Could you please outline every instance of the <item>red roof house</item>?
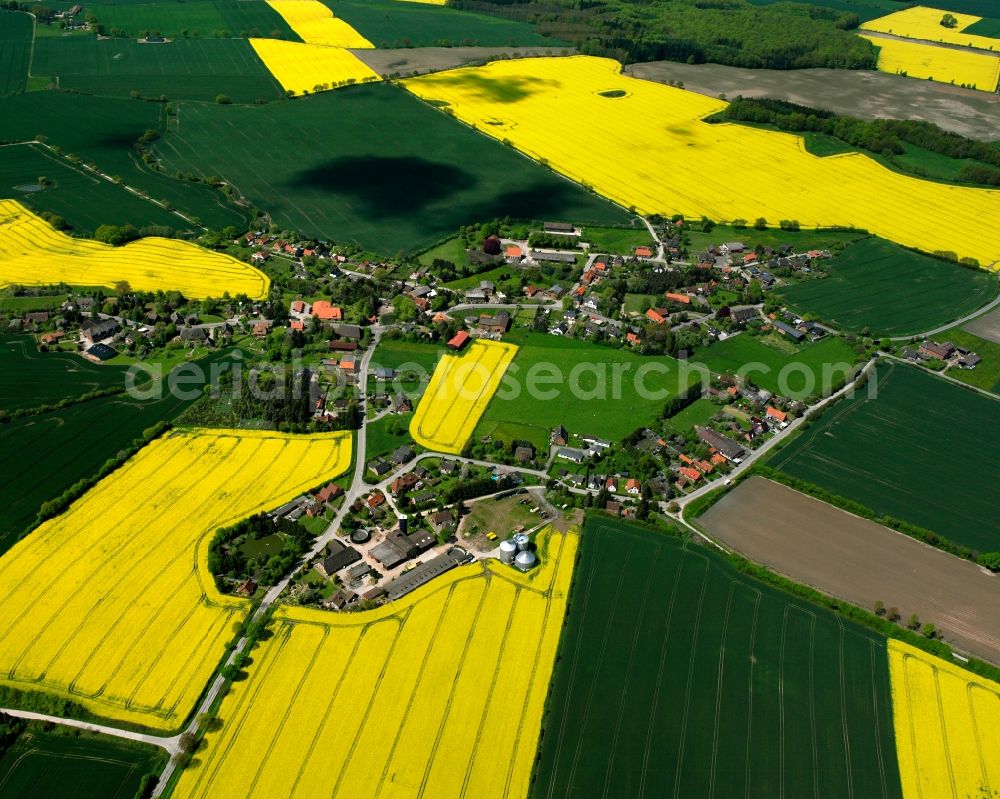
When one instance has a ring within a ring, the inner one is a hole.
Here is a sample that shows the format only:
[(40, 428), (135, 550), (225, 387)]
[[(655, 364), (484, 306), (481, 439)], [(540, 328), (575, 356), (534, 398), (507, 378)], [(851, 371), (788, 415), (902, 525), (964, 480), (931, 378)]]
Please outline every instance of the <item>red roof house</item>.
[(461, 350), (463, 346), (467, 343), (470, 337), (467, 331), (462, 330), (456, 333), (454, 337), (447, 342), (447, 347), (456, 351)]

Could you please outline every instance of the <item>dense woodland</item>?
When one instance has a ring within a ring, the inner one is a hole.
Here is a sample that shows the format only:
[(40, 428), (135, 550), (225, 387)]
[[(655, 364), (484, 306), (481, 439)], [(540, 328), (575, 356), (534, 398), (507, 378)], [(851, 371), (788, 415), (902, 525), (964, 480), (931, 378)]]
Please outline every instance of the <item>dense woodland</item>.
[(453, 7), (536, 24), (540, 33), (571, 42), (585, 54), (609, 56), (626, 63), (661, 60), (695, 63), (711, 62), (749, 68), (794, 69), (820, 67), (855, 69), (875, 69), (877, 56), (874, 46), (850, 32), (860, 24), (857, 15), (824, 8), (789, 3), (755, 6), (743, 0), (527, 0), (450, 0)]
[(823, 133), (854, 147), (889, 157), (904, 153), (907, 144), (956, 159), (971, 159), (980, 163), (964, 165), (956, 178), (961, 182), (1000, 186), (1000, 142), (982, 142), (943, 130), (935, 124), (923, 121), (878, 119), (864, 120), (776, 100), (736, 98), (722, 111), (712, 117), (708, 121), (737, 121), (771, 125), (786, 131)]

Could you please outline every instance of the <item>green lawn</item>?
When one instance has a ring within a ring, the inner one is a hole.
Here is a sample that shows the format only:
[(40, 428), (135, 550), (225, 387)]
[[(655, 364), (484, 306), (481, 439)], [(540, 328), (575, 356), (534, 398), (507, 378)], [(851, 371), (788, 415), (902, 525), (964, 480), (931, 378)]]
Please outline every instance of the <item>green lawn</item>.
[(955, 543), (983, 551), (1000, 550), (1000, 524), (993, 492), (1000, 481), (1000, 463), (995, 455), (1000, 444), (1000, 401), (963, 389), (914, 367), (885, 362), (878, 366), (878, 398), (870, 399), (864, 394), (838, 403), (770, 460), (769, 465), (886, 514), (934, 531)]
[[(824, 394), (824, 371), (836, 378), (846, 373), (846, 367), (853, 365), (857, 357), (853, 350), (839, 338), (829, 337), (814, 343), (810, 342), (798, 345), (775, 334), (758, 337), (744, 333), (715, 343), (693, 355), (690, 361), (706, 365), (713, 374), (745, 374), (758, 387), (792, 399), (804, 399), (813, 394)], [(827, 365), (841, 365), (841, 369), (832, 369)]]
[(101, 3), (87, 8), (107, 30), (118, 29), (135, 38), (148, 32), (165, 36), (214, 37), (218, 32), (228, 37), (256, 37), (279, 38), (291, 41), (301, 41), (283, 18), (263, 0), (195, 0), (191, 2), (176, 0), (171, 2)]
[(828, 278), (809, 280), (778, 290), (786, 302), (801, 313), (808, 313), (840, 329), (858, 331), (868, 327), (875, 335), (902, 336), (929, 330), (966, 315), (993, 299), (997, 292), (997, 275), (991, 272), (966, 268), (913, 252), (878, 238), (868, 238), (848, 246), (840, 256), (822, 265), (830, 272)]
[[(279, 225), (337, 241), (355, 241), (368, 250), (384, 253), (419, 250), (457, 230), (463, 224), (499, 217), (546, 218), (612, 223), (624, 219), (626, 212), (426, 105), (397, 86), (382, 84), (352, 87), (283, 103), (252, 107), (182, 104), (179, 114), (179, 128), (155, 145), (169, 170), (218, 175), (234, 184), (252, 203), (268, 211)], [(317, 146), (303, 147), (303, 141), (316, 142)]]
[(618, 441), (639, 427), (652, 423), (662, 412), (665, 401), (687, 388), (687, 372), (674, 360), (667, 357), (641, 357), (629, 351), (612, 349), (580, 340), (518, 330), (524, 335), (511, 338), (521, 346), (504, 380), (518, 384), (518, 393), (501, 387), (487, 408), (475, 431), (475, 436), (492, 435), (506, 441), (515, 438), (532, 441), (537, 450), (547, 450), (550, 430), (561, 424), (571, 433), (592, 435)]
[(33, 19), (29, 14), (21, 12), (0, 11), (0, 96), (25, 91), (31, 54), (31, 46), (33, 35)]
[(659, 307), (666, 303), (662, 295), (630, 294), (626, 293), (623, 305), (625, 313), (633, 313), (644, 314), (646, 310), (652, 307)]
[(15, 312), (20, 313), (24, 312), (50, 310), (58, 308), (71, 296), (65, 292), (60, 294), (35, 296), (28, 295), (22, 296), (0, 296), (0, 312)]
[(711, 400), (702, 398), (697, 400), (686, 408), (668, 419), (667, 424), (670, 429), (676, 433), (683, 434), (690, 432), (696, 425), (703, 426), (707, 424), (712, 417), (721, 412), (722, 408)]
[(633, 227), (603, 227), (589, 226), (584, 229), (580, 239), (591, 244), (591, 252), (606, 252), (612, 254), (631, 255), (636, 247), (643, 246), (655, 247), (654, 242), (647, 229), (643, 224), (639, 223)]
[(418, 367), (428, 373), (432, 373), (440, 356), (444, 351), (444, 347), (426, 343), (419, 343), (396, 339), (383, 338), (380, 342), (371, 359), (371, 368), (380, 367), (398, 369), (403, 366)]
[(408, 444), (413, 445), (413, 440), (409, 433), (409, 425), (414, 413), (389, 414), (374, 422), (368, 424), (366, 434), (366, 462), (380, 456), (387, 455), (401, 446)]
[(158, 747), (97, 734), (63, 729), (51, 732), (33, 728), (22, 733), (0, 759), (0, 799), (83, 799), (87, 797), (106, 799), (130, 799), (136, 795), (143, 777), (148, 774), (158, 775), (166, 764), (166, 754)]
[(569, 46), (564, 42), (544, 37), (537, 33), (531, 25), (449, 8), (444, 6), (411, 2), (402, 3), (397, 0), (322, 0), (338, 18), (343, 19), (379, 48), (432, 46), (439, 45), (519, 46)]
[[(39, 145), (22, 144), (0, 148), (0, 196), (16, 199), (36, 212), (49, 212), (61, 216), (73, 229), (76, 234), (93, 234), (101, 224), (131, 224), (137, 227), (157, 225), (186, 230), (192, 227), (181, 218), (153, 202), (136, 196), (123, 188), (61, 158)], [(52, 181), (50, 186), (39, 188), (38, 181), (42, 175)]]
[(693, 258), (696, 253), (703, 251), (709, 246), (735, 241), (743, 242), (749, 250), (759, 245), (776, 247), (786, 244), (791, 245), (797, 253), (814, 249), (828, 249), (854, 241), (867, 235), (863, 232), (854, 230), (831, 231), (815, 230), (785, 231), (775, 227), (760, 231), (750, 227), (739, 229), (724, 225), (715, 225), (710, 233), (705, 233), (699, 230), (689, 230), (690, 243), (689, 248)]
[[(0, 553), (9, 549), (32, 523), (42, 503), (58, 496), (79, 480), (90, 478), (104, 462), (142, 436), (143, 431), (162, 420), (174, 420), (190, 403), (164, 392), (163, 398), (142, 401), (120, 396), (101, 398), (76, 404), (62, 410), (20, 418), (0, 426), (0, 515)], [(222, 351), (202, 363), (223, 359), (228, 351)]]
[(435, 259), (439, 259), (451, 262), (461, 267), (467, 263), (467, 254), (464, 239), (460, 236), (453, 236), (423, 252), (417, 256), (418, 263), (426, 267), (430, 267)]
[(30, 141), (40, 135), (45, 137), (50, 145), (56, 145), (90, 163), (94, 163), (107, 174), (120, 176), (126, 185), (142, 190), (158, 200), (165, 199), (174, 207), (216, 229), (232, 225), (244, 230), (250, 221), (247, 212), (228, 204), (220, 191), (203, 184), (184, 181), (148, 170), (134, 154), (133, 147), (146, 130), (163, 130), (167, 116), (163, 104), (128, 99), (100, 98), (69, 93), (44, 91), (0, 98), (0, 141)]
[(56, 402), (61, 399), (80, 395), (96, 389), (124, 386), (125, 368), (94, 364), (75, 354), (63, 353), (42, 353), (38, 351), (33, 337), (28, 335), (12, 336), (0, 336), (0, 371), (7, 379), (0, 383), (0, 410), (8, 411)]
[[(498, 283), (516, 276), (520, 270), (515, 266), (503, 265), (472, 275), (445, 283), (444, 286), (458, 291), (479, 287), (481, 281), (488, 281)], [(522, 298), (518, 297), (509, 299), (514, 302)]]
[(603, 517), (587, 518), (547, 706), (531, 799), (554, 797), (794, 797), (817, 796), (901, 799), (892, 720), (886, 640), (825, 610), (741, 574), (715, 551)]
[(36, 41), (31, 73), (52, 77), (60, 88), (96, 95), (125, 96), (136, 90), (144, 97), (213, 101), (218, 94), (225, 94), (235, 102), (253, 102), (259, 99), (273, 100), (283, 96), (282, 90), (248, 41), (240, 39), (178, 39), (158, 44), (145, 44), (132, 39), (43, 38)]

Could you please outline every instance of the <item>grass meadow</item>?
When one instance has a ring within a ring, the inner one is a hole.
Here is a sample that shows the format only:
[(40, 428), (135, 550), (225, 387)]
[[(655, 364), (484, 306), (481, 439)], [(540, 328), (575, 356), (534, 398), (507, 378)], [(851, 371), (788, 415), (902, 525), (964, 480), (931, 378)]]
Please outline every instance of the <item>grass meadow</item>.
[[(465, 223), (508, 215), (531, 219), (549, 218), (612, 224), (625, 221), (626, 212), (497, 143), (479, 135), (394, 86), (381, 84), (352, 87), (279, 104), (252, 107), (181, 104), (176, 125), (155, 147), (168, 169), (223, 177), (280, 225), (317, 237), (356, 242), (367, 249), (384, 253), (418, 250), (439, 241)], [(317, 147), (302, 148), (302, 141), (316, 141)]]
[(863, 796), (868, 799), (901, 797), (893, 731), (886, 640), (829, 612), (743, 575), (714, 551), (601, 516), (587, 519), (547, 708), (531, 799), (604, 796), (691, 797)]
[[(794, 399), (804, 399), (814, 393), (821, 393), (824, 369), (828, 364), (853, 365), (857, 357), (851, 348), (839, 338), (829, 336), (817, 342), (809, 342), (798, 345), (774, 333), (763, 336), (754, 336), (744, 333), (714, 343), (695, 353), (691, 360), (705, 365), (714, 373), (736, 374), (742, 370), (759, 388)], [(787, 367), (788, 371), (783, 382), (780, 375)], [(844, 375), (842, 368), (834, 374)]]
[(32, 66), (32, 74), (48, 76), (62, 89), (98, 95), (127, 96), (135, 90), (145, 97), (213, 101), (219, 93), (228, 96), (235, 102), (253, 102), (259, 99), (274, 100), (283, 96), (283, 91), (247, 41), (239, 39), (177, 39), (158, 44), (149, 44), (130, 39), (63, 38), (47, 37), (36, 40)]
[[(101, 224), (131, 224), (138, 228), (149, 225), (160, 225), (175, 228), (190, 227), (183, 219), (151, 201), (138, 197), (125, 189), (55, 155), (39, 145), (25, 144), (0, 148), (0, 195), (16, 199), (36, 212), (49, 212), (61, 216), (72, 228), (75, 234), (93, 234)], [(44, 175), (52, 184), (41, 189), (37, 181)]]
[[(580, 340), (530, 332), (504, 338), (521, 346), (504, 382), (512, 379), (521, 385), (516, 397), (501, 388), (486, 410), (475, 432), (476, 436), (491, 435), (502, 440), (520, 439), (531, 441), (538, 450), (547, 450), (550, 430), (561, 424), (571, 433), (592, 435), (617, 441), (659, 417), (668, 398), (676, 395), (687, 386), (680, 363), (669, 357), (645, 358), (628, 351), (604, 347)], [(634, 378), (638, 369), (654, 363), (660, 371), (650, 371), (645, 382), (656, 398), (643, 398)], [(539, 376), (538, 388), (550, 397), (538, 400), (529, 394), (526, 386), (534, 373)], [(561, 381), (552, 384), (546, 382), (547, 364), (552, 364), (562, 373)], [(622, 376), (619, 382), (615, 378), (616, 372)]]
[(829, 271), (828, 278), (806, 281), (778, 291), (787, 303), (801, 313), (809, 313), (840, 329), (858, 331), (868, 327), (875, 335), (901, 336), (928, 330), (964, 316), (993, 299), (997, 290), (997, 273), (962, 267), (911, 251), (877, 238), (868, 238), (848, 246), (840, 256), (824, 265)]
[(914, 367), (883, 361), (877, 368), (878, 396), (869, 400), (865, 394), (839, 402), (768, 461), (771, 466), (885, 514), (931, 530), (953, 542), (980, 551), (1000, 551), (1000, 529), (993, 492), (1000, 479), (1000, 467), (996, 455), (1000, 434), (995, 424), (987, 423), (1000, 417), (1000, 401), (969, 391)]
[(174, 177), (152, 171), (143, 165), (133, 149), (139, 138), (148, 130), (162, 130), (166, 116), (164, 105), (129, 99), (101, 98), (61, 92), (33, 92), (0, 99), (0, 141), (9, 142), (31, 141), (42, 135), (48, 143), (93, 164), (107, 174), (121, 177), (124, 184), (143, 191), (157, 200), (163, 200), (209, 227), (219, 229), (232, 225), (244, 230), (249, 223), (248, 213), (227, 203), (222, 192), (203, 184), (179, 180)]

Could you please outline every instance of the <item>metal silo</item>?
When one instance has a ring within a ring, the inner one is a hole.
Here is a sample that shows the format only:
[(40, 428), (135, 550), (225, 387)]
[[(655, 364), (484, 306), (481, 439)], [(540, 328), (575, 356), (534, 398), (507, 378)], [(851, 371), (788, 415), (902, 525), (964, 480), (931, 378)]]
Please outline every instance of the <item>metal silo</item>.
[(517, 547), (518, 551), (526, 551), (530, 545), (530, 537), (524, 534), (517, 534), (513, 540)]
[(527, 572), (537, 564), (537, 559), (533, 551), (528, 550), (524, 550), (517, 553), (515, 560), (515, 564), (516, 568), (523, 572)]
[(517, 546), (513, 539), (506, 539), (501, 542), (499, 548), (500, 555), (499, 556), (502, 562), (509, 565), (513, 564), (517, 553)]

